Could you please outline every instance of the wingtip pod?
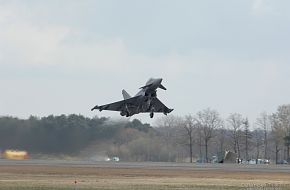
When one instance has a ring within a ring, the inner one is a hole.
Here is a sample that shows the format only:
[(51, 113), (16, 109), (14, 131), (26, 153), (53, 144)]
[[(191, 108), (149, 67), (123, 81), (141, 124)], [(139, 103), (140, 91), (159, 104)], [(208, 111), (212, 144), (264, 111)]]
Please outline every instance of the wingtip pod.
[(92, 111), (96, 109), (99, 109), (99, 106), (97, 105), (90, 110)]
[(166, 109), (166, 111), (162, 113), (164, 113), (164, 115), (166, 115), (172, 112), (174, 109)]

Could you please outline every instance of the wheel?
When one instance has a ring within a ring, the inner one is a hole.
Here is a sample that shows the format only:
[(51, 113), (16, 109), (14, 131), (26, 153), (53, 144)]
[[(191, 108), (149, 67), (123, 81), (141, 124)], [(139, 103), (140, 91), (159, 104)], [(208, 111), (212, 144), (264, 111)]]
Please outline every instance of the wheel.
[(150, 118), (153, 118), (154, 116), (154, 112), (151, 112), (150, 114)]

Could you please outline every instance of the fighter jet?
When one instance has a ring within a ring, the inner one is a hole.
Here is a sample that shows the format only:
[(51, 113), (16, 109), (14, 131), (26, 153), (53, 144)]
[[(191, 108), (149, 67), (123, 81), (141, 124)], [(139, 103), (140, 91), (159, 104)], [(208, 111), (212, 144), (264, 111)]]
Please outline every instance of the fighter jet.
[(122, 92), (124, 100), (112, 103), (99, 106), (97, 105), (90, 110), (92, 111), (98, 109), (99, 111), (106, 110), (115, 111), (119, 111), (121, 116), (125, 116), (127, 117), (131, 116), (135, 114), (144, 113), (150, 113), (150, 118), (154, 118), (154, 113), (162, 113), (166, 115), (174, 110), (170, 109), (163, 104), (157, 97), (157, 88), (159, 88), (165, 90), (167, 89), (161, 84), (162, 80), (161, 78), (157, 78), (157, 79), (150, 78), (143, 87), (139, 88), (142, 89), (133, 97), (132, 97), (124, 90), (122, 90)]

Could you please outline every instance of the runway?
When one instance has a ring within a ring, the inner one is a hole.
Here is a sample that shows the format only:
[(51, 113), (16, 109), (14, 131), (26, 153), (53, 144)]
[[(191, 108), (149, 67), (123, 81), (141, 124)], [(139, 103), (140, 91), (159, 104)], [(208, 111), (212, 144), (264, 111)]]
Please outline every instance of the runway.
[(290, 165), (250, 165), (228, 164), (213, 164), (179, 163), (157, 162), (100, 162), (90, 161), (44, 160), (37, 160), (33, 159), (20, 161), (0, 159), (0, 190), (5, 189), (40, 189), (44, 190), (53, 189), (57, 190), (70, 189), (95, 189), (99, 190), (103, 189), (118, 190), (133, 189), (144, 190), (153, 189), (157, 190), (180, 189), (180, 190), (187, 189), (211, 190), (215, 189), (252, 189), (257, 186), (261, 187), (272, 186), (276, 189), (290, 189)]
[(117, 162), (93, 161), (89, 161), (81, 160), (83, 161), (59, 160), (39, 160), (35, 159), (25, 160), (10, 160), (0, 159), (0, 165), (21, 165), (25, 166), (25, 165), (29, 166), (33, 165), (37, 166), (55, 166), (78, 167), (101, 168), (110, 168), (131, 169), (129, 168), (136, 169), (143, 169), (176, 170), (189, 170), (216, 171), (243, 172), (265, 172), (290, 173), (290, 165), (282, 165), (268, 164), (270, 165), (262, 164), (257, 165), (255, 164), (251, 165), (247, 164), (204, 164), (190, 163), (156, 162)]

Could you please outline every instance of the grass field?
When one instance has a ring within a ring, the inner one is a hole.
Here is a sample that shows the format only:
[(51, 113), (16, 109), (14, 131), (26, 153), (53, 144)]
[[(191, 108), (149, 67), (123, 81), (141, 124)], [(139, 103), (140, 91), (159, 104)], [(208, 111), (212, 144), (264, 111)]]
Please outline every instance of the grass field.
[(167, 190), (176, 189), (180, 190), (191, 189), (207, 190), (216, 189), (231, 189), (236, 190), (245, 189), (252, 190), (256, 189), (271, 190), (283, 190), (290, 189), (290, 177), (289, 173), (285, 173), (273, 172), (269, 173), (263, 172), (239, 172), (241, 171), (228, 172), (220, 170), (213, 170), (207, 171), (195, 169), (191, 170), (164, 169), (144, 168), (112, 168), (90, 167), (47, 166), (37, 165), (0, 165), (0, 190), (26, 190), (30, 189), (35, 190), (46, 190), (50, 189), (57, 190), (79, 189), (83, 190), (87, 189), (130, 190)]

